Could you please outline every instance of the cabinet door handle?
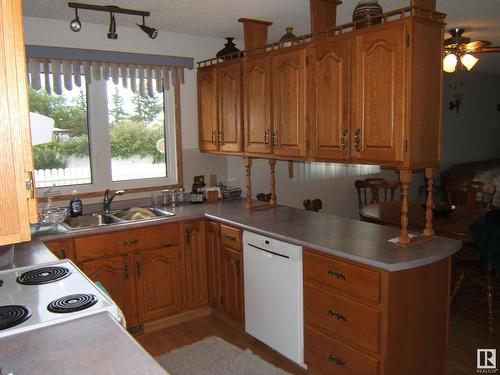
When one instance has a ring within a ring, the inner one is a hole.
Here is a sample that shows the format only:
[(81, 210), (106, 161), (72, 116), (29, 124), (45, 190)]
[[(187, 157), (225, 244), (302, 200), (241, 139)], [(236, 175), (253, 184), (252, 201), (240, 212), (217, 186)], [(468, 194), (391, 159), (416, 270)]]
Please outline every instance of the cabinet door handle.
[(186, 229), (185, 235), (186, 241), (186, 245), (190, 245), (190, 241), (191, 233), (190, 229)]
[(278, 146), (278, 134), (277, 130), (273, 130), (272, 135), (272, 146), (273, 148), (277, 148)]
[(328, 272), (328, 276), (341, 280), (347, 280), (347, 276), (332, 270), (329, 270)]
[(331, 362), (340, 367), (345, 367), (346, 363), (341, 359), (340, 358), (335, 356), (331, 354), (329, 354), (327, 355), (327, 359), (330, 363)]
[(235, 264), (235, 271), (236, 275), (238, 275), (239, 277), (240, 273), (240, 261), (236, 261)]
[(354, 146), (356, 151), (359, 152), (361, 151), (361, 129), (357, 128), (359, 129), (356, 129), (354, 139)]
[(124, 279), (127, 280), (129, 276), (129, 268), (128, 264), (124, 264)]
[(121, 243), (124, 245), (130, 245), (139, 243), (139, 240), (137, 239), (129, 239), (131, 240), (126, 240)]
[(60, 249), (61, 259), (66, 259), (66, 248), (62, 248)]
[(224, 235), (224, 239), (227, 240), (232, 241), (236, 241), (236, 238), (233, 236), (228, 235)]
[(223, 132), (220, 132), (219, 130), (218, 135), (218, 145), (220, 146), (224, 145), (224, 141)]
[(343, 315), (340, 313), (333, 310), (329, 310), (328, 312), (328, 316), (331, 318), (341, 321), (347, 322), (347, 318)]
[(270, 143), (269, 140), (269, 129), (265, 129), (264, 132), (264, 143), (266, 147), (269, 147)]
[(136, 261), (136, 273), (139, 278), (141, 275), (141, 266), (142, 266), (140, 262), (138, 261)]
[(216, 139), (216, 131), (214, 130), (212, 130), (211, 135), (211, 142), (214, 146), (215, 145), (217, 144)]
[(346, 150), (348, 146), (349, 139), (348, 134), (348, 130), (344, 130), (343, 134), (341, 138), (341, 144), (342, 150)]

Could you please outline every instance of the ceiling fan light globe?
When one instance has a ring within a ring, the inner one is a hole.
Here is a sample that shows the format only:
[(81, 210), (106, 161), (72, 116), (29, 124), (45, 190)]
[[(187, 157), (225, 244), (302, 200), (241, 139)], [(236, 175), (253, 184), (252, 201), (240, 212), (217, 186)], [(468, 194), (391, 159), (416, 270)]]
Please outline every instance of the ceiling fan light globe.
[(475, 65), (479, 60), (479, 59), (470, 54), (464, 54), (460, 59), (461, 63), (465, 66), (468, 71), (470, 71)]
[(81, 29), (81, 23), (78, 18), (74, 18), (76, 19), (71, 20), (70, 25), (70, 29), (74, 32), (79, 32)]
[(451, 53), (447, 55), (446, 55), (443, 60), (443, 70), (448, 73), (452, 73), (455, 72), (456, 67), (457, 63), (457, 58), (455, 54)]

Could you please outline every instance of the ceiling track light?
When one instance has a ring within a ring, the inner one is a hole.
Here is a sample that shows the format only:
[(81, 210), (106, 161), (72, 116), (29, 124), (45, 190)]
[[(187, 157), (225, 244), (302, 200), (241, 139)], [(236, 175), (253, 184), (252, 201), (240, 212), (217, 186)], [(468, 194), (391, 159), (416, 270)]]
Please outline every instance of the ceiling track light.
[(142, 24), (137, 24), (137, 26), (147, 34), (151, 39), (155, 39), (158, 34), (158, 30), (152, 27), (146, 26), (145, 17), (150, 17), (150, 12), (146, 11), (137, 10), (121, 8), (117, 6), (104, 6), (89, 4), (70, 2), (69, 1), (68, 6), (75, 9), (75, 18), (70, 23), (70, 29), (74, 32), (80, 31), (82, 26), (78, 16), (78, 9), (91, 10), (105, 12), (109, 12), (110, 18), (109, 30), (106, 36), (110, 39), (117, 39), (118, 35), (116, 32), (116, 23), (115, 14), (119, 13), (123, 14), (141, 16), (142, 18)]

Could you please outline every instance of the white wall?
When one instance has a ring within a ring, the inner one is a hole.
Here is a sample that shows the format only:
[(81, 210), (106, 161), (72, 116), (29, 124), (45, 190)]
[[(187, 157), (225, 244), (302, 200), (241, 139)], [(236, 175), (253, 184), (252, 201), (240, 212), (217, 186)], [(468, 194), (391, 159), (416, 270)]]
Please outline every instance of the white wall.
[[(77, 33), (71, 32), (69, 28), (69, 20), (65, 21), (28, 17), (24, 17), (25, 38), (26, 44), (115, 51), (193, 57), (195, 62), (212, 56), (223, 47), (225, 40), (217, 38), (189, 35), (160, 31), (158, 36), (154, 41), (138, 28), (123, 27), (118, 24), (117, 31), (119, 36), (117, 40), (107, 39), (108, 26), (104, 25), (91, 24), (83, 22), (81, 31)], [(227, 172), (226, 158), (222, 156), (208, 155), (201, 154), (198, 150), (197, 102), (196, 79), (196, 70), (185, 71), (185, 84), (181, 86), (181, 106), (182, 144), (184, 163), (184, 184), (187, 189), (191, 187), (193, 176), (205, 173), (207, 179), (209, 174), (217, 174), (220, 180), (226, 180)]]

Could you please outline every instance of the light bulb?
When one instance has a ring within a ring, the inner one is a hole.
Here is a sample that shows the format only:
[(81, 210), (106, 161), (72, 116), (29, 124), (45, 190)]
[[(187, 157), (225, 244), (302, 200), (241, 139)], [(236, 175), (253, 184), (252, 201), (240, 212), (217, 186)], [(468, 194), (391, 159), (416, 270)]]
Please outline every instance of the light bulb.
[(479, 59), (470, 54), (464, 54), (460, 59), (461, 63), (465, 66), (468, 71), (470, 71), (475, 65), (478, 61)]
[(448, 73), (453, 73), (455, 70), (457, 63), (457, 58), (455, 54), (451, 53), (444, 57), (443, 62), (443, 70)]

